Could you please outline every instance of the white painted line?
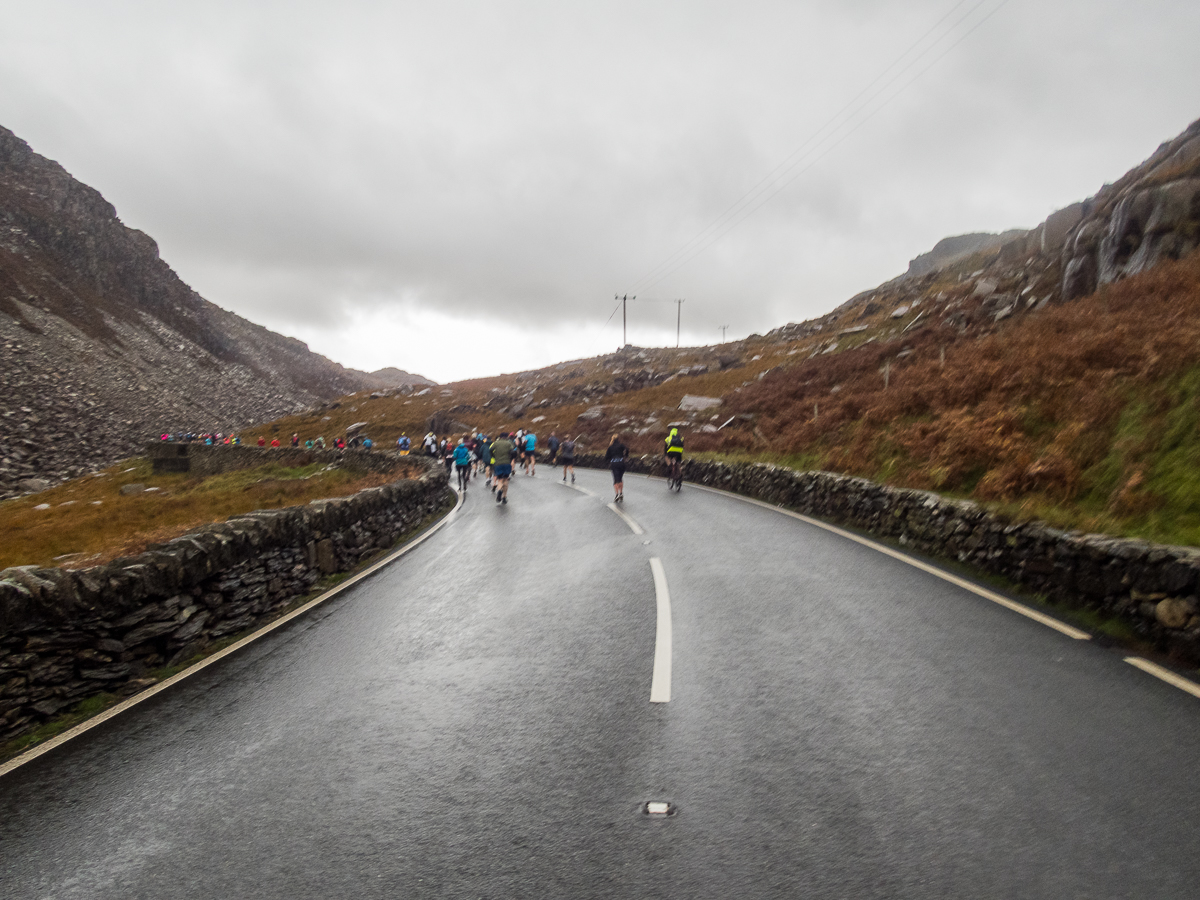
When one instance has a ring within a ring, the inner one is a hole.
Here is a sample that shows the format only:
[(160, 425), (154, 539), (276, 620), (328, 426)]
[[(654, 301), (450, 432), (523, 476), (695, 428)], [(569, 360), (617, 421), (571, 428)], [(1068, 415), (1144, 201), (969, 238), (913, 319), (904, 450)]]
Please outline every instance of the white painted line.
[(0, 765), (0, 777), (115, 717), (245, 647), (304, 614), (413, 550), (456, 517), (465, 500), (465, 494), (460, 494), (456, 505), (452, 511), (422, 534), (360, 573), (344, 581), (300, 607), (184, 670), (160, 682), (8, 761)]
[(664, 570), (660, 559), (656, 557), (649, 560), (655, 584), (657, 614), (655, 648), (650, 703), (666, 703), (671, 699), (672, 651), (672, 629), (669, 591)]
[(837, 527), (799, 513), (755, 499), (701, 485), (690, 485), (697, 489), (727, 496), (786, 515), (868, 547), (957, 586), (1077, 640), (1090, 640), (1090, 634), (1060, 621), (934, 566), (930, 565), (891, 548)]
[(635, 535), (641, 535), (645, 533), (640, 525), (614, 503), (607, 504), (608, 508), (618, 515), (630, 528)]
[(562, 481), (557, 482), (562, 486), (570, 488), (587, 496), (596, 496), (594, 493), (585, 488), (573, 484), (569, 484)]
[(1125, 657), (1126, 662), (1156, 677), (1169, 684), (1200, 699), (1200, 684), (1185, 678), (1166, 668), (1144, 659), (1136, 657)]

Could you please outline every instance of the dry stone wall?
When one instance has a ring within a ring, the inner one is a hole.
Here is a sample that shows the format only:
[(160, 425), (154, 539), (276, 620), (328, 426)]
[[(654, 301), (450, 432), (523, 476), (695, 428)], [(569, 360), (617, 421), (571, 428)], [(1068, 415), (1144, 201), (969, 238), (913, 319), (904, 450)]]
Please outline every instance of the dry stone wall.
[[(688, 460), (684, 464), (684, 480), (738, 493), (896, 541), (920, 553), (964, 563), (988, 574), (1000, 576), (1050, 600), (1095, 610), (1127, 621), (1138, 635), (1187, 665), (1200, 665), (1200, 550), (1054, 529), (1039, 523), (1009, 524), (972, 502), (949, 499), (930, 492), (889, 487), (865, 479), (823, 472), (802, 472), (767, 464), (729, 464)], [(662, 474), (658, 457), (630, 458), (626, 471), (645, 474)], [(605, 469), (603, 456), (586, 454), (578, 458), (577, 465)]]
[[(0, 742), (19, 736), (83, 698), (100, 692), (133, 693), (153, 682), (144, 677), (151, 670), (188, 659), (220, 639), (274, 619), (325, 575), (348, 571), (369, 555), (388, 547), (427, 517), (453, 505), (443, 468), (410, 457), (420, 474), (343, 498), (315, 501), (305, 506), (249, 513), (201, 528), (135, 556), (88, 569), (72, 570), (28, 566), (0, 570)], [(371, 462), (396, 466), (399, 460), (375, 453)], [(205, 458), (219, 455), (219, 448), (206, 448)], [(258, 448), (244, 448), (252, 458)]]

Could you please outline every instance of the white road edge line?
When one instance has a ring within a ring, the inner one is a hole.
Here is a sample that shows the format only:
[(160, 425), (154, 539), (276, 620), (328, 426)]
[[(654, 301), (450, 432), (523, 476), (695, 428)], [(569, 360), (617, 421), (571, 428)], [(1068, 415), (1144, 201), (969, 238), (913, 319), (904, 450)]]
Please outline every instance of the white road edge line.
[(1076, 640), (1090, 640), (1091, 636), (1085, 632), (957, 576), (881, 544), (799, 513), (755, 499), (697, 484), (688, 484), (696, 489), (724, 495), (786, 515), (868, 547), (923, 571), (1042, 624)]
[(1149, 674), (1171, 685), (1200, 699), (1200, 685), (1181, 676), (1164, 667), (1147, 660), (1136, 657), (1126, 657), (1124, 661)]
[(179, 673), (131, 697), (53, 738), (0, 765), (0, 777), (96, 727), (245, 647), (304, 614), (413, 550), (456, 517), (465, 500), (465, 494), (460, 494), (453, 510), (422, 534), (358, 574), (342, 582), (300, 607)]
[(636, 521), (617, 506), (615, 502), (611, 502), (606, 506), (615, 513), (628, 525), (635, 535), (644, 535), (644, 530)]
[(650, 703), (668, 703), (671, 697), (672, 655), (672, 628), (669, 591), (665, 574), (660, 558), (652, 557), (649, 561), (654, 579), (657, 611), (655, 648)]

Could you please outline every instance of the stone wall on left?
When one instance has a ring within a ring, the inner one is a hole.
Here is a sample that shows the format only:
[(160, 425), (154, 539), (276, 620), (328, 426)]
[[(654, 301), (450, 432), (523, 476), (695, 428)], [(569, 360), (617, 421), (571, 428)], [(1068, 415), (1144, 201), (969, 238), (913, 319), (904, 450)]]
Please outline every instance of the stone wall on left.
[[(149, 671), (188, 660), (222, 638), (262, 625), (280, 615), (324, 575), (349, 571), (365, 558), (389, 546), (429, 516), (447, 510), (454, 502), (442, 467), (414, 457), (392, 459), (391, 465), (414, 467), (419, 474), (343, 498), (314, 501), (306, 506), (253, 512), (197, 529), (136, 556), (81, 570), (25, 566), (0, 570), (0, 743), (28, 732), (82, 699), (97, 693), (132, 694), (152, 683)], [(372, 468), (389, 454), (373, 454)]]

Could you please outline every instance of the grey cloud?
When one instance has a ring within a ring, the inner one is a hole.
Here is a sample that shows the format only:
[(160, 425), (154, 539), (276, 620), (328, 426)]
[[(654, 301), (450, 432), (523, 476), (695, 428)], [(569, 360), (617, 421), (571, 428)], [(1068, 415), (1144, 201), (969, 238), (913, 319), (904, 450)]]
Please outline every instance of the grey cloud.
[[(543, 318), (603, 321), (613, 292), (625, 290), (708, 224), (806, 139), (953, 4), (928, 2), (494, 4), (220, 3), (187, 9), (155, 3), (50, 3), (7, 6), (0, 55), (0, 121), (112, 199), (127, 222), (155, 236), (167, 260), (209, 299), (249, 316), (331, 327), (347, 312), (397, 304), (496, 319), (518, 304), (534, 329)], [(824, 312), (846, 297), (902, 271), (907, 260), (949, 233), (1033, 225), (1052, 209), (1093, 192), (1195, 118), (1200, 65), (1191, 46), (1200, 18), (1192, 3), (1076, 2), (1036, 6), (1012, 2), (723, 240), (644, 292), (661, 300), (683, 295), (699, 336), (726, 322), (739, 334)], [(645, 304), (644, 319), (673, 332), (673, 306)]]

